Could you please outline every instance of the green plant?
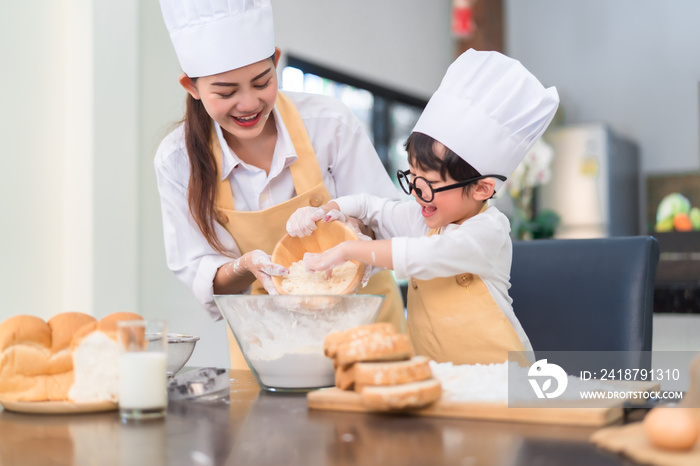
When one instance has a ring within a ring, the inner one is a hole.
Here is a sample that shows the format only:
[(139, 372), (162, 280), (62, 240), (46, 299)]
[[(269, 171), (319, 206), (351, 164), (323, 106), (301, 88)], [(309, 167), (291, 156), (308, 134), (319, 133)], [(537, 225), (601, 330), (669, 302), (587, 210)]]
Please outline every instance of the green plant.
[[(531, 221), (524, 223), (521, 227), (534, 239), (539, 239), (552, 238), (561, 220), (560, 216), (555, 212), (551, 210), (543, 210), (536, 215)], [(522, 236), (526, 236), (524, 233)]]

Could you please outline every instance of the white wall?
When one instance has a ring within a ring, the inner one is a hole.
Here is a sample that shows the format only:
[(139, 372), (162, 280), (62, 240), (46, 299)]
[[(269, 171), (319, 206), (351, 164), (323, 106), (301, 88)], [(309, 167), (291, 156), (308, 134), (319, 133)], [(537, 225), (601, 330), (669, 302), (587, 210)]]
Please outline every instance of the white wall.
[[(64, 145), (65, 65), (62, 45), (64, 32), (61, 2), (40, 2), (35, 0), (23, 2), (6, 2), (0, 15), (0, 56), (2, 60), (0, 76), (0, 208), (2, 215), (0, 234), (0, 320), (18, 313), (30, 313), (46, 317), (63, 301), (62, 266), (61, 248), (63, 239), (62, 200)], [(34, 12), (42, 7), (45, 13), (38, 16)]]
[(576, 1), (544, 0), (505, 0), (507, 53), (521, 61), (547, 85), (554, 85), (558, 88), (567, 123), (605, 122), (619, 134), (636, 142), (640, 147), (642, 174), (696, 170), (700, 167), (699, 129), (700, 37), (700, 2), (693, 0), (678, 0), (663, 2), (652, 0), (598, 0)]
[(139, 21), (138, 10), (142, 0), (92, 0), (94, 12), (93, 71), (94, 106), (93, 115), (93, 226), (93, 306), (98, 317), (119, 310), (139, 311), (140, 274), (139, 263), (139, 210), (138, 161), (140, 157), (138, 140), (139, 132), (140, 82), (138, 78), (139, 34)]
[(137, 128), (136, 111), (138, 107), (136, 71), (137, 53), (136, 0), (35, 0), (4, 4), (0, 22), (3, 71), (0, 75), (0, 138), (2, 142), (2, 182), (0, 189), (4, 226), (0, 234), (0, 319), (20, 312), (47, 318), (61, 311), (77, 310), (101, 316), (117, 310), (136, 310), (138, 306), (137, 227)]
[(449, 35), (449, 0), (272, 0), (275, 18), (276, 41), (284, 53), (290, 53), (344, 72), (427, 99), (437, 87), (445, 71), (453, 59), (454, 45)]

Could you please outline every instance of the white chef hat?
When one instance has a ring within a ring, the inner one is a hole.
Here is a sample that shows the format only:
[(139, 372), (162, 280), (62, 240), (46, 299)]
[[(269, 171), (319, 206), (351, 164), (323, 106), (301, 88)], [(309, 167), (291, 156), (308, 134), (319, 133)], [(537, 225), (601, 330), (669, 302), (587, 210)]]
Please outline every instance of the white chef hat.
[[(487, 52), (470, 49), (459, 56), (448, 69), (439, 87), (428, 102), (413, 131), (425, 134), (440, 142), (466, 161), (483, 175), (496, 174), (508, 177), (512, 173), (545, 130), (553, 118), (559, 103), (559, 97), (555, 87), (546, 88), (518, 61), (507, 57), (497, 52)], [(502, 186), (502, 181), (496, 180), (496, 190)]]
[(189, 77), (198, 77), (216, 74), (245, 66), (272, 56), (275, 51), (273, 20), (270, 0), (160, 0), (163, 17), (182, 69)]

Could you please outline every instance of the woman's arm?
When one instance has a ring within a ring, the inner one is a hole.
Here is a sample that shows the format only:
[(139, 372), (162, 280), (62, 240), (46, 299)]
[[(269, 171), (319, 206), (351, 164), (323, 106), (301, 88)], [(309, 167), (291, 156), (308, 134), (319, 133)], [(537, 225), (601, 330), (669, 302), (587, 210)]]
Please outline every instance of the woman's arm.
[(268, 254), (260, 250), (254, 250), (243, 255), (239, 258), (225, 264), (218, 269), (214, 277), (213, 284), (213, 289), (215, 294), (236, 294), (245, 292), (255, 279), (259, 280), (267, 292), (271, 294), (277, 294), (276, 289), (272, 280), (271, 276), (279, 276), (288, 274), (288, 269), (277, 264), (272, 263)]

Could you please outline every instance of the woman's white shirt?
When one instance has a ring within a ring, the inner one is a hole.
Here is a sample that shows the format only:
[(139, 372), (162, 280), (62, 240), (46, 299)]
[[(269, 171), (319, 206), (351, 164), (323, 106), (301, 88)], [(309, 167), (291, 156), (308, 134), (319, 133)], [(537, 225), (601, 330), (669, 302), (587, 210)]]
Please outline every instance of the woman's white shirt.
[[(213, 300), (213, 279), (219, 267), (241, 254), (227, 230), (215, 223), (216, 232), (222, 243), (230, 253), (231, 257), (224, 256), (213, 250), (201, 233), (190, 213), (187, 198), (190, 169), (184, 137), (184, 126), (180, 125), (163, 139), (158, 148), (154, 162), (161, 202), (166, 259), (169, 268), (188, 286), (214, 319), (221, 319), (220, 314)], [(399, 195), (379, 159), (375, 150), (360, 123), (348, 109), (337, 100), (325, 96), (297, 93), (284, 93), (294, 102), (305, 126), (318, 160), (326, 187), (333, 198), (360, 192), (368, 192), (378, 196), (398, 199)], [(222, 179), (228, 178), (231, 184), (236, 209), (242, 211), (259, 211), (291, 199), (296, 194), (289, 167), (297, 158), (290, 136), (276, 108), (271, 112), (277, 125), (278, 135), (270, 171), (267, 175), (264, 170), (244, 163), (231, 151), (223, 138), (220, 126), (215, 123), (215, 128), (222, 150)]]
[(391, 239), (393, 269), (397, 278), (406, 279), (413, 277), (424, 280), (455, 275), (466, 272), (478, 275), (485, 284), (494, 300), (513, 326), (526, 351), (533, 351), (529, 339), (513, 311), (512, 300), (508, 293), (512, 258), (512, 243), (510, 237), (510, 226), (508, 218), (494, 206), (490, 206), (483, 212), (459, 224), (446, 225), (438, 235), (427, 236), (429, 229), (422, 216), (420, 206), (414, 199), (397, 201), (364, 194), (359, 194), (335, 199), (344, 214), (358, 218), (373, 229), (378, 239)]

